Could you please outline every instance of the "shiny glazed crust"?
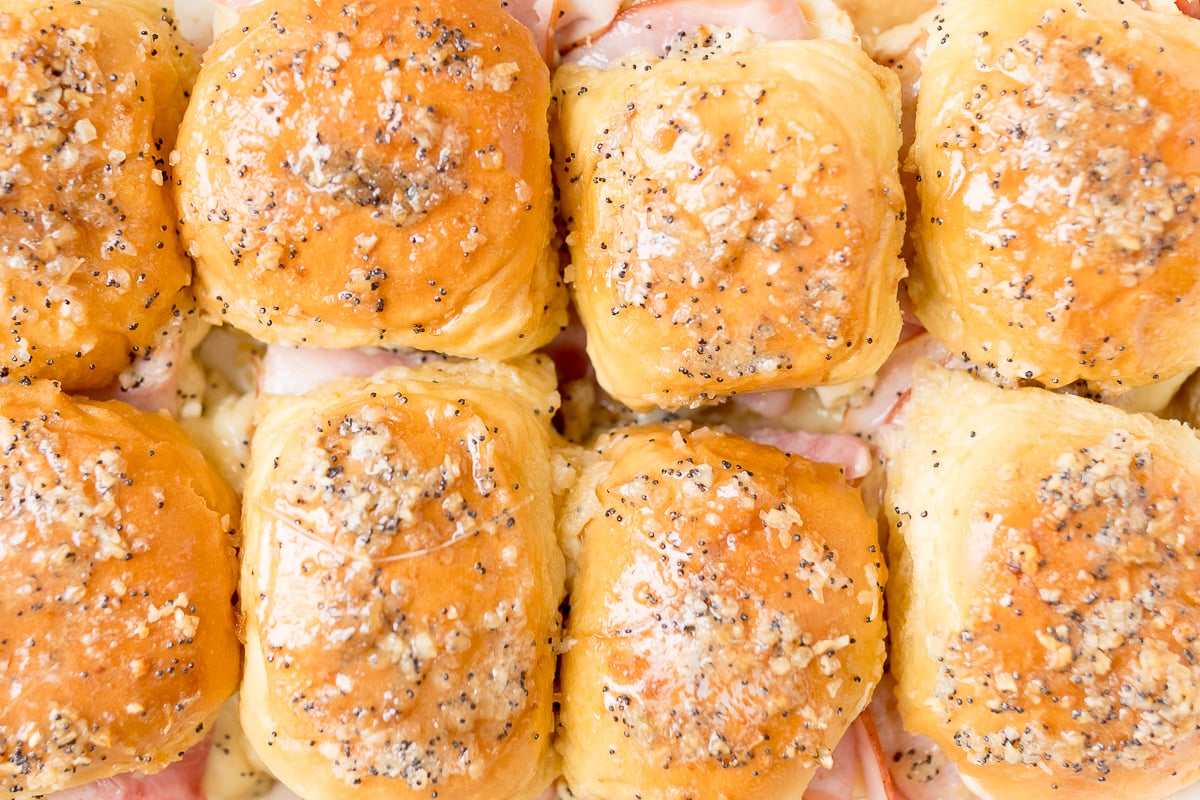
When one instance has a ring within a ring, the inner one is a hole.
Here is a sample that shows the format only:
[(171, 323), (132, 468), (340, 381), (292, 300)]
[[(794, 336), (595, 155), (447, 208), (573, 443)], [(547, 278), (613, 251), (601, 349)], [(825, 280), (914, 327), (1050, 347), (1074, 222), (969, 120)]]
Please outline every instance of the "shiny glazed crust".
[(120, 402), (97, 403), (72, 399), (45, 381), (0, 387), (0, 434), (6, 446), (0, 465), (0, 665), (0, 794), (30, 796), (129, 771), (156, 772), (203, 738), (220, 705), (236, 689), (240, 664), (236, 611), (238, 500), (169, 417), (142, 413)]
[(304, 397), (269, 397), (254, 437), (244, 499), (246, 542), (241, 589), (247, 601), (247, 663), (241, 697), (242, 722), (253, 746), (276, 776), (305, 798), (438, 798), (504, 800), (534, 798), (549, 785), (559, 766), (550, 746), (558, 609), (563, 593), (563, 560), (555, 539), (549, 454), (550, 424), (557, 398), (549, 362), (531, 358), (512, 365), (464, 364), (390, 368), (372, 378), (338, 381)]
[(984, 796), (997, 799), (1122, 797), (1161, 798), (1200, 778), (1195, 752), (1200, 744), (1200, 668), (1192, 654), (1200, 624), (1200, 439), (1182, 425), (1039, 389), (1008, 390), (927, 364), (921, 365), (899, 428), (886, 437), (891, 578), (888, 588), (892, 667), (905, 728), (932, 738), (956, 763), (961, 774)]
[(1200, 121), (1193, 102), (1200, 85), (1194, 65), (1200, 54), (1200, 22), (1180, 15), (1141, 10), (1135, 3), (1093, 0), (1050, 8), (1040, 0), (1001, 3), (970, 0), (946, 8), (932, 23), (918, 101), (913, 161), (920, 174), (920, 213), (913, 213), (918, 258), (908, 285), (920, 319), (947, 346), (1012, 378), (1030, 378), (1055, 387), (1086, 379), (1108, 392), (1167, 379), (1200, 363)]
[(151, 346), (172, 315), (191, 308), (191, 266), (176, 235), (177, 217), (170, 191), (171, 169), (169, 157), (197, 67), (194, 51), (174, 30), (166, 11), (153, 2), (134, 0), (83, 0), (79, 2), (9, 0), (0, 11), (0, 87), (0, 287), (0, 378), (42, 377), (56, 379), (75, 391), (104, 387)]
[(905, 268), (898, 258), (905, 209), (898, 179), (899, 91), (895, 77), (869, 60), (856, 45), (825, 41), (728, 43), (719, 31), (713, 45), (663, 59), (638, 58), (601, 70), (569, 63), (554, 74), (556, 177), (572, 260), (571, 289), (588, 337), (588, 351), (602, 387), (635, 410), (694, 406), (731, 394), (843, 382), (873, 373), (897, 341), (901, 320), (895, 290)]
[(510, 357), (540, 347), (565, 324), (565, 295), (551, 243), (552, 209), (547, 125), (548, 73), (529, 32), (489, 0), (435, 0), (418, 3), (382, 0), (369, 6), (282, 0), (251, 8), (209, 50), (179, 140), (178, 195), (185, 241), (197, 262), (197, 293), (205, 313), (271, 343), (332, 347), (399, 345), (463, 356)]
[(782, 800), (800, 797), (819, 764), (823, 764), (878, 682), (884, 663), (882, 590), (885, 574), (874, 521), (866, 513), (858, 490), (849, 486), (836, 466), (816, 464), (730, 434), (679, 424), (620, 429), (599, 439), (596, 461), (568, 495), (562, 536), (581, 537), (562, 666), (561, 749), (565, 775), (575, 797), (602, 800), (651, 797), (667, 800), (706, 800), (761, 797)]

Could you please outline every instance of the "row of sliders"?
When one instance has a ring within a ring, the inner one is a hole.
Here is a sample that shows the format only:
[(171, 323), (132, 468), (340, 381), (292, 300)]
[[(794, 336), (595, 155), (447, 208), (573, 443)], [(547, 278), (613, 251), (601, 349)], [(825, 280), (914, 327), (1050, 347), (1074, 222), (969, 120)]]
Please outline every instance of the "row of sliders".
[[(200, 798), (207, 735), (241, 674), (241, 722), (251, 746), (272, 774), (303, 798), (368, 797), (537, 798), (554, 784), (581, 798), (850, 797), (856, 778), (837, 777), (843, 736), (866, 734), (867, 777), (894, 797), (1164, 797), (1196, 780), (1200, 526), (1200, 441), (1188, 426), (1034, 388), (1003, 390), (965, 372), (922, 363), (894, 424), (885, 431), (889, 575), (869, 500), (843, 470), (687, 420), (621, 427), (580, 448), (553, 433), (554, 373), (543, 357), (509, 362), (450, 362), (388, 368), (369, 378), (343, 378), (301, 395), (263, 395), (239, 517), (236, 498), (172, 420), (118, 403), (70, 398), (49, 382), (4, 386), (5, 490), (3, 681), (3, 786), (13, 796), (122, 797), (128, 786)], [(884, 585), (892, 646), (888, 694), (876, 692), (884, 673)]]
[[(1040, 389), (1061, 387), (1131, 407), (1176, 389), (1200, 362), (1192, 59), (1197, 25), (1170, 2), (951, 3), (911, 31), (894, 74), (866, 57), (843, 13), (827, 2), (647, 2), (609, 9), (609, 18), (476, 1), (351, 4), (273, 0), (237, 9), (201, 67), (164, 12), (141, 2), (19, 3), (0, 11), (7, 134), (0, 162), (0, 252), (6, 292), (0, 419), (5, 432), (0, 608), (0, 786), (14, 796), (196, 796), (217, 710), (242, 678), (241, 722), (258, 757), (301, 797), (539, 797), (557, 777), (573, 797), (851, 797), (832, 754), (857, 744), (878, 797), (1164, 796), (1196, 780), (1199, 451), (1191, 428)], [(558, 438), (556, 376), (538, 350), (568, 324), (568, 294), (585, 330), (590, 368), (619, 419), (740, 399), (765, 410), (755, 392), (854, 383), (872, 387), (836, 422), (877, 442), (883, 465), (861, 485), (864, 445), (776, 430), (733, 436), (713, 416), (593, 432), (580, 420), (582, 448)], [(225, 324), (266, 343), (241, 506), (171, 421), (106, 399), (188, 415), (204, 378), (189, 354), (209, 324)], [(323, 353), (369, 377), (287, 383), (269, 369), (294, 353)], [(889, 553), (890, 677), (884, 675), (884, 549)], [(898, 155), (907, 136), (916, 182), (906, 205)], [(962, 371), (902, 365), (916, 351)], [(1174, 410), (1196, 422), (1194, 379)], [(884, 543), (872, 521), (883, 482)], [(905, 216), (913, 247), (903, 294)]]
[[(117, 797), (130, 786), (200, 797), (177, 766), (148, 778), (111, 778), (131, 771), (154, 773), (206, 741), (222, 702), (236, 689), (245, 640), (240, 713), (246, 736), (272, 773), (303, 798), (374, 797), (536, 798), (563, 772), (575, 796), (614, 797), (708, 785), (715, 798), (754, 792), (798, 798), (867, 701), (884, 668), (883, 567), (875, 523), (839, 467), (816, 464), (734, 435), (678, 422), (612, 431), (592, 451), (565, 444), (551, 430), (555, 376), (545, 358), (502, 364), (478, 362), (395, 367), (368, 378), (345, 378), (303, 395), (263, 397), (239, 519), (234, 495), (172, 420), (118, 403), (72, 398), (47, 381), (3, 387), (6, 498), (23, 505), (5, 527), (4, 713), (0, 733), (5, 755), (2, 785), (12, 796)], [(235, 549), (241, 546), (240, 617)], [(568, 586), (570, 617), (559, 622)]]
[[(874, 375), (901, 337), (906, 205), (898, 166), (903, 112), (915, 115), (910, 165), (917, 175), (907, 289), (914, 317), (950, 349), (1004, 379), (1118, 395), (1149, 384), (1175, 385), (1200, 364), (1196, 267), (1197, 120), (1187, 109), (1195, 22), (1168, 4), (1152, 9), (1103, 0), (1044, 16), (1041, 4), (954, 3), (932, 17), (908, 53), (906, 85), (922, 87), (914, 109), (895, 74), (867, 58), (843, 13), (824, 3), (760, 2), (739, 17), (719, 3), (641, 3), (621, 11), (608, 27), (566, 53), (552, 77), (527, 29), (490, 1), (311, 8), (299, 0), (251, 4), (207, 52), (197, 82), (195, 56), (152, 6), (124, 14), (25, 1), (7, 17), (9, 107), (0, 229), (8, 284), (0, 368), (7, 379), (52, 378), (74, 391), (118, 395), (160, 387), (172, 406), (173, 376), (205, 323), (226, 323), (262, 341), (308, 347), (407, 347), (465, 357), (507, 358), (536, 351), (567, 324), (567, 287), (588, 336), (587, 354), (604, 391), (634, 411), (696, 407), (744, 393), (842, 384)], [(570, 264), (560, 270), (554, 215), (555, 181)]]

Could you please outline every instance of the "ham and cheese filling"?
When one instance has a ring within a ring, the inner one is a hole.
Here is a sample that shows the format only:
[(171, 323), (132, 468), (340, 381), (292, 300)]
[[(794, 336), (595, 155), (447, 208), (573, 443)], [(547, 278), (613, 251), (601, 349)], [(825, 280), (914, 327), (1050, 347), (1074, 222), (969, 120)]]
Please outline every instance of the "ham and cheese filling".
[(128, 773), (99, 780), (48, 795), (46, 800), (168, 800), (208, 800), (202, 788), (205, 767), (212, 744), (211, 736), (187, 752), (183, 758), (155, 774)]
[(614, 18), (608, 27), (588, 41), (567, 51), (563, 60), (602, 69), (629, 54), (644, 51), (659, 57), (665, 57), (675, 44), (706, 29), (727, 28), (744, 28), (775, 40), (802, 40), (810, 38), (810, 28), (804, 14), (795, 0), (749, 0), (739, 3), (722, 0), (646, 0), (623, 11)]

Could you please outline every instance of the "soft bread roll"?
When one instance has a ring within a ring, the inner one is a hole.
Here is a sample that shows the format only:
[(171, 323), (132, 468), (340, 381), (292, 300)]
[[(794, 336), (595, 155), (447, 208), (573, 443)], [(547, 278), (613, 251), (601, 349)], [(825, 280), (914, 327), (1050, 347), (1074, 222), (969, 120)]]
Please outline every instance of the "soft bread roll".
[(552, 243), (552, 206), (547, 125), (548, 73), (529, 32), (492, 0), (435, 0), (418, 3), (384, 0), (365, 6), (325, 1), (280, 0), (255, 5), (209, 49), (179, 140), (178, 194), (185, 240), (197, 263), (197, 293), (207, 314), (268, 342), (321, 347), (406, 346), (458, 355), (504, 358), (534, 350), (565, 325), (565, 296)]
[(0, 316), (7, 322), (0, 331), (0, 378), (44, 377), (59, 380), (69, 389), (88, 390), (106, 386), (136, 358), (144, 358), (174, 314), (190, 308), (191, 266), (176, 235), (177, 216), (170, 194), (170, 154), (197, 67), (195, 53), (176, 31), (167, 11), (152, 0), (82, 0), (75, 2), (8, 0), (0, 11), (0, 137)]
[(557, 773), (557, 758), (550, 746), (558, 607), (563, 594), (564, 567), (554, 531), (549, 423), (557, 400), (549, 361), (531, 358), (512, 365), (453, 364), (390, 368), (372, 378), (346, 379), (300, 397), (269, 397), (253, 441), (244, 497), (246, 544), (241, 593), (247, 600), (247, 662), (240, 700), (246, 736), (275, 775), (307, 800), (331, 798), (439, 798), (443, 800), (523, 800), (540, 795)]
[(560, 678), (562, 686), (559, 746), (572, 796), (589, 800), (799, 798), (819, 765), (829, 766), (830, 752), (869, 699), (885, 662), (882, 587), (885, 575), (874, 521), (866, 514), (859, 491), (847, 484), (838, 467), (811, 462), (735, 435), (679, 424), (623, 428), (600, 438), (595, 461), (568, 495), (562, 533), (567, 541), (581, 536)]
[(50, 382), (34, 381), (30, 386), (0, 385), (0, 434), (6, 446), (0, 465), (0, 689), (0, 793), (7, 797), (33, 796), (125, 772), (160, 770), (205, 736), (222, 703), (236, 688), (240, 664), (236, 613), (238, 500), (169, 416), (139, 412), (124, 404), (71, 399)]
[(694, 48), (679, 47), (663, 60), (646, 54), (599, 69), (567, 63), (554, 77), (556, 175), (569, 237), (573, 299), (588, 333), (588, 351), (602, 387), (635, 410), (694, 406), (736, 393), (846, 382), (876, 371), (897, 341), (902, 321), (895, 292), (905, 268), (897, 256), (902, 238), (904, 205), (898, 177), (899, 93), (896, 79), (852, 44), (826, 41), (766, 41), (743, 32), (717, 32)]
[(908, 285), (920, 320), (948, 347), (1011, 378), (1031, 379), (1053, 387), (1084, 379), (1109, 392), (1163, 380), (1200, 364), (1200, 125), (1194, 101), (1200, 89), (1200, 24), (1178, 13), (1160, 13), (1115, 0), (1086, 0), (1050, 7), (1041, 0), (968, 0), (950, 5), (933, 19), (920, 86), (912, 159), (919, 174), (920, 213), (913, 213), (918, 256)]
[(1200, 778), (1200, 665), (1192, 653), (1200, 628), (1200, 441), (1183, 425), (1040, 389), (1008, 390), (923, 362), (899, 427), (886, 437), (891, 578), (888, 593), (892, 637), (891, 670), (898, 680), (897, 697), (906, 728), (933, 739), (982, 798), (1161, 798)]

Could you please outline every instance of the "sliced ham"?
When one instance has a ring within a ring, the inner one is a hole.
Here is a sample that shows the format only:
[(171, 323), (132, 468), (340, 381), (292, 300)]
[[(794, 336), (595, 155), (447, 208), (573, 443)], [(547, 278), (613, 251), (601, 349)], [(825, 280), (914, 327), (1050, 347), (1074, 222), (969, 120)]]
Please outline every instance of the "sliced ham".
[(555, 49), (555, 32), (559, 14), (559, 0), (501, 0), (503, 7), (519, 22), (532, 32), (539, 51), (548, 62), (552, 62)]
[(776, 418), (787, 412), (791, 405), (794, 397), (794, 390), (775, 390), (777, 391), (744, 393), (732, 397), (733, 402), (742, 406), (748, 410), (765, 417)]
[(559, 51), (564, 52), (582, 44), (588, 39), (609, 27), (620, 10), (622, 0), (562, 0), (556, 3), (557, 14), (555, 36)]
[(646, 51), (655, 56), (665, 56), (681, 37), (693, 34), (704, 28), (745, 28), (773, 39), (790, 40), (810, 38), (809, 26), (796, 0), (746, 0), (742, 3), (731, 0), (646, 0), (619, 13), (607, 28), (587, 42), (570, 50), (564, 55), (564, 60), (602, 69), (633, 51)]
[(91, 398), (99, 400), (121, 400), (147, 412), (165, 411), (174, 415), (179, 413), (185, 383), (189, 390), (197, 388), (191, 385), (198, 378), (198, 371), (192, 359), (192, 353), (209, 328), (188, 316), (180, 316), (173, 319), (156, 337), (152, 346), (135, 355), (133, 362), (113, 383), (103, 389), (90, 393)]
[(297, 348), (279, 345), (270, 345), (262, 359), (259, 372), (258, 389), (260, 394), (299, 395), (330, 381), (344, 377), (366, 377), (391, 366), (414, 366), (439, 356), (418, 351), (374, 348), (361, 348), (344, 350), (309, 348)]
[(862, 478), (870, 471), (873, 461), (869, 446), (856, 436), (844, 434), (821, 434), (770, 428), (761, 428), (747, 434), (755, 441), (774, 446), (785, 451), (819, 463), (836, 464), (842, 466), (848, 479), (855, 480)]
[(122, 400), (139, 409), (148, 412), (165, 411), (174, 415), (179, 409), (179, 360), (183, 355), (180, 349), (170, 347), (169, 351), (159, 351), (150, 358), (136, 362), (133, 368), (122, 375), (118, 381), (105, 389), (91, 394), (94, 400)]
[(875, 726), (885, 765), (897, 792), (896, 796), (905, 800), (979, 800), (962, 781), (956, 768), (932, 740), (905, 730), (897, 708), (894, 680), (886, 674), (872, 697), (869, 712)]
[(181, 760), (152, 775), (130, 773), (103, 779), (45, 796), (47, 800), (206, 800), (201, 787), (205, 765), (211, 745), (211, 736), (189, 750)]
[(832, 767), (819, 769), (803, 795), (804, 800), (902, 800), (896, 793), (886, 766), (882, 749), (869, 713), (864, 712), (853, 722), (832, 754)]
[(927, 332), (921, 332), (900, 343), (876, 375), (875, 382), (871, 390), (862, 397), (852, 400), (843, 417), (842, 431), (872, 439), (882, 426), (891, 422), (911, 389), (913, 367), (918, 360), (928, 359), (947, 366), (955, 362), (953, 355)]

